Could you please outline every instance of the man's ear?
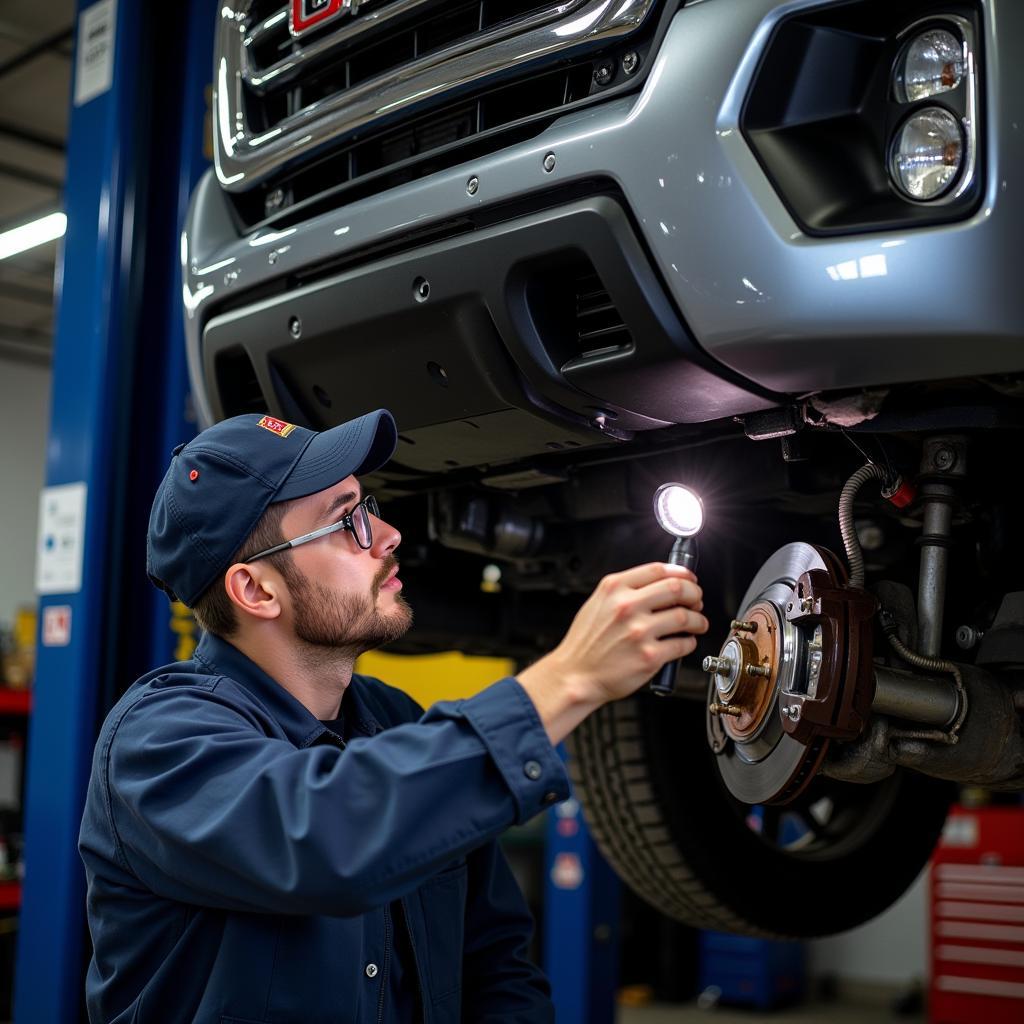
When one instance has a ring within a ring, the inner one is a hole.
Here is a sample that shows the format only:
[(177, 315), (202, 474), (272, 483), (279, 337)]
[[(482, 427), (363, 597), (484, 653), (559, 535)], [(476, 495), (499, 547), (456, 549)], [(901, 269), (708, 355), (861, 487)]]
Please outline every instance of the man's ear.
[(227, 570), (224, 579), (225, 589), (230, 599), (240, 611), (259, 619), (271, 620), (277, 618), (281, 613), (282, 609), (280, 601), (280, 583), (275, 573), (268, 571), (263, 567), (244, 563), (236, 563)]

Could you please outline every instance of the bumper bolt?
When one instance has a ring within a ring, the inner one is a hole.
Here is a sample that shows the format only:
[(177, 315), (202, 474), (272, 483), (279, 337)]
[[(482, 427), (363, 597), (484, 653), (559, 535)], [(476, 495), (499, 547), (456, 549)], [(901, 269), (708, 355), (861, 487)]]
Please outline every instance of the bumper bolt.
[(635, 51), (630, 51), (623, 56), (622, 61), (623, 71), (628, 75), (632, 75), (637, 69), (639, 65), (639, 56)]
[(473, 196), (478, 193), (479, 185), (479, 181), (478, 177), (474, 176), (468, 180), (466, 187), (466, 191), (468, 195)]
[(556, 165), (556, 155), (552, 152), (548, 152), (543, 159), (543, 167), (545, 171), (549, 173), (553, 171)]
[(296, 316), (292, 316), (289, 321), (289, 333), (293, 338), (298, 339), (302, 333), (302, 324), (300, 318)]
[(615, 65), (609, 62), (603, 62), (595, 68), (593, 75), (593, 79), (596, 84), (600, 86), (605, 86), (611, 83), (615, 74)]

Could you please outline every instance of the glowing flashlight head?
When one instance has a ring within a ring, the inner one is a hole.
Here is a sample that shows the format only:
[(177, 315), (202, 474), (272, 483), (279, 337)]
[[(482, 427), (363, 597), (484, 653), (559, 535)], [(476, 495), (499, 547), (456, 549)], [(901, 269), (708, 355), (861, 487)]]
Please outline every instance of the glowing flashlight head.
[(687, 538), (695, 536), (703, 526), (704, 512), (703, 505), (698, 495), (690, 488), (682, 484), (669, 482), (659, 487), (654, 498), (654, 510), (657, 521), (665, 531), (677, 537)]

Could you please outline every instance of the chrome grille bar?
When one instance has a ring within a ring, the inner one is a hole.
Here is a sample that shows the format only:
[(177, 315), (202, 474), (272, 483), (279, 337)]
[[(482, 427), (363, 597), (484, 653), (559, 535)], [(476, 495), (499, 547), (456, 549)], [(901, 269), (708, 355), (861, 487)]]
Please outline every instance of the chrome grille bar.
[[(342, 16), (337, 27), (327, 35), (323, 35), (304, 45), (297, 45), (284, 57), (265, 68), (259, 68), (252, 58), (253, 51), (282, 24), (287, 25), (287, 7), (261, 22), (242, 36), (241, 74), (244, 85), (260, 93), (272, 85), (282, 85), (293, 80), (307, 63), (315, 61), (334, 50), (351, 43), (368, 34), (375, 33), (387, 27), (388, 23), (412, 14), (419, 8), (437, 6), (437, 0), (394, 0), (386, 6), (365, 11), (366, 6), (373, 0), (362, 0), (358, 17)], [(574, 6), (582, 0), (573, 0)]]
[(323, 56), (369, 31), (438, 0), (395, 0), (353, 18), (345, 17), (335, 29), (315, 38), (260, 72), (253, 65), (249, 38), (277, 29), (278, 12), (247, 28), (250, 0), (224, 0), (218, 33), (215, 73), (215, 162), (220, 183), (230, 191), (244, 191), (292, 161), (303, 157), (332, 139), (469, 87), (482, 85), (512, 67), (524, 68), (548, 62), (564, 51), (584, 45), (599, 46), (630, 33), (640, 26), (658, 0), (567, 0), (523, 18), (503, 24), (307, 105), (262, 130), (250, 125), (246, 113), (247, 92), (263, 92), (294, 79), (308, 62)]

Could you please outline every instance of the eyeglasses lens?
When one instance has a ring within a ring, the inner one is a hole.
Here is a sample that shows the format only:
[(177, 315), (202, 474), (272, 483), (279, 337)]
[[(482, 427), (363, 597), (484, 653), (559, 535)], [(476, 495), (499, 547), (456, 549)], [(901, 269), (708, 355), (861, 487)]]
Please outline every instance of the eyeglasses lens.
[(370, 514), (376, 515), (378, 511), (376, 501), (369, 495), (364, 501), (357, 505), (353, 511), (353, 529), (357, 542), (361, 548), (367, 549), (372, 546), (372, 533), (370, 521)]

